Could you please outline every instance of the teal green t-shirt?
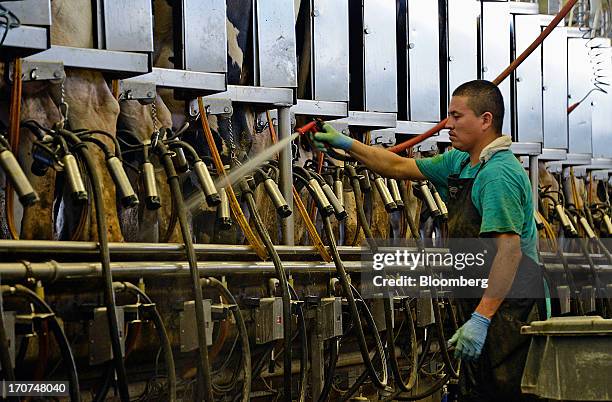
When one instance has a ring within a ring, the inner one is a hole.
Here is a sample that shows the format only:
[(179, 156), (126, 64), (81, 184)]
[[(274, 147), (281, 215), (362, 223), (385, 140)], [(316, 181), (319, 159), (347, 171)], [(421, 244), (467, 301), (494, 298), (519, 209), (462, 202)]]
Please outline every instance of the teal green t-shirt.
[[(467, 165), (460, 174), (460, 178), (476, 178), (472, 190), (472, 201), (482, 218), (480, 233), (505, 233), (512, 232), (520, 235), (522, 252), (537, 262), (538, 258), (536, 245), (537, 239), (537, 230), (535, 225), (531, 185), (528, 177), (523, 167), (511, 151), (503, 150), (494, 154), (477, 176), (476, 175), (481, 165), (480, 161), (476, 166)], [(452, 150), (431, 158), (417, 159), (416, 163), (421, 172), (436, 188), (444, 200), (448, 201), (448, 175), (459, 173), (462, 163), (469, 158), (469, 154), (458, 150)]]

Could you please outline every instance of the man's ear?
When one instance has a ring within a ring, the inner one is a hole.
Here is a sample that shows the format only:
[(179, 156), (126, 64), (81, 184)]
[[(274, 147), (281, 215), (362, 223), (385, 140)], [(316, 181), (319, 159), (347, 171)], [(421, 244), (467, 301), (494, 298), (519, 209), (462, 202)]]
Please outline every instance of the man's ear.
[(492, 126), (493, 122), (493, 117), (491, 112), (486, 112), (482, 114), (481, 117), (483, 120), (483, 128), (485, 131), (489, 129)]

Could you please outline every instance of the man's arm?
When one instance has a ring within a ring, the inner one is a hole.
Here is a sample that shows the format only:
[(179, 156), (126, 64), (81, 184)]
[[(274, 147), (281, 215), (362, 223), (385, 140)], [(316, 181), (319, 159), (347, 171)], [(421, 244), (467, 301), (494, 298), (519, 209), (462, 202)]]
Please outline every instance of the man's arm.
[(402, 157), (392, 152), (386, 150), (382, 148), (366, 145), (358, 141), (353, 141), (351, 147), (348, 151), (354, 158), (365, 164), (368, 168), (384, 177), (402, 180), (404, 179), (415, 180), (424, 180), (426, 179), (419, 169), (414, 159)]
[(340, 133), (328, 124), (324, 124), (323, 131), (319, 132), (314, 135), (313, 142), (321, 151), (325, 152), (325, 145), (327, 144), (332, 147), (342, 149), (348, 152), (356, 159), (363, 163), (371, 170), (385, 177), (397, 179), (424, 180), (426, 179), (417, 166), (415, 160), (411, 158), (405, 158), (379, 147), (375, 147), (364, 144)]
[(483, 349), (492, 318), (499, 308), (510, 289), (517, 271), (522, 254), (520, 247), (520, 237), (513, 233), (503, 233), (495, 235), (497, 246), (497, 252), (490, 271), (488, 281), (488, 286), (479, 304), (469, 320), (459, 329), (455, 333), (448, 343), (455, 346), (454, 357), (473, 361), (479, 357)]
[(520, 244), (520, 236), (514, 233), (503, 233), (493, 236), (496, 238), (497, 252), (492, 264), (488, 279), (488, 287), (485, 291), (475, 311), (489, 319), (493, 317), (509, 291), (514, 280), (522, 255)]

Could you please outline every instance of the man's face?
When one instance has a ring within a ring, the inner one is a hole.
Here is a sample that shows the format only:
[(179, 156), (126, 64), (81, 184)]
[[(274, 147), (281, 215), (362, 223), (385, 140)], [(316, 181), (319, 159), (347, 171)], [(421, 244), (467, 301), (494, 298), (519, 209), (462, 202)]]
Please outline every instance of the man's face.
[(468, 97), (464, 96), (453, 96), (449, 104), (448, 119), (445, 128), (450, 130), (449, 135), (452, 146), (457, 149), (468, 153), (481, 139), (486, 128), (482, 117), (476, 115), (472, 109), (468, 105)]

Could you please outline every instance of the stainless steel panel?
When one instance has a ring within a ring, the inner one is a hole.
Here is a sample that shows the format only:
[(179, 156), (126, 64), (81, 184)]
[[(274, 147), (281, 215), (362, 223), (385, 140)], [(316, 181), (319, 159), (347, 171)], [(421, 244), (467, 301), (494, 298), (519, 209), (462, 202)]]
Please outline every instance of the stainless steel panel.
[(175, 88), (184, 89), (205, 94), (215, 93), (226, 90), (225, 79), (225, 75), (218, 73), (205, 73), (199, 72), (160, 68), (154, 67), (152, 72), (131, 78), (127, 81), (138, 82), (154, 82), (158, 87)]
[(143, 52), (153, 52), (153, 27), (152, 4), (151, 0), (104, 0), (103, 6), (105, 39), (106, 49), (109, 50)]
[[(511, 24), (511, 16), (509, 10), (509, 6), (507, 2), (482, 2), (482, 15), (481, 19), (482, 33), (482, 78), (487, 80), (492, 81), (510, 64), (511, 49), (510, 48)], [(511, 79), (507, 78), (498, 86), (504, 98), (504, 102), (505, 112), (502, 131), (507, 134), (511, 134)]]
[(295, 115), (336, 117), (340, 118), (348, 116), (348, 104), (344, 102), (334, 102), (306, 100), (298, 99), (297, 104), (291, 107), (291, 112)]
[[(592, 95), (593, 110), (592, 119), (592, 145), (594, 158), (612, 158), (612, 92), (610, 86), (603, 85), (599, 86), (607, 92), (599, 91), (595, 91)], [(599, 47), (591, 51), (593, 65), (597, 70), (597, 75), (601, 77), (599, 79), (602, 84), (612, 84), (612, 52), (610, 48), (610, 39), (596, 38), (589, 45)]]
[(23, 0), (19, 1), (4, 1), (0, 2), (1, 5), (16, 15), (23, 25), (50, 26), (52, 22), (50, 0)]
[[(580, 101), (592, 88), (592, 77), (591, 64), (589, 60), (589, 49), (586, 45), (588, 40), (580, 38), (568, 38), (568, 104), (572, 105), (576, 102)], [(592, 154), (592, 108), (590, 99), (587, 99), (578, 106), (569, 116), (569, 153)]]
[(9, 30), (2, 47), (2, 52), (0, 52), (0, 60), (4, 59), (7, 60), (16, 56), (24, 57), (32, 54), (38, 52), (48, 49), (50, 45), (49, 41), (48, 28), (33, 27), (27, 26), (21, 26)]
[(533, 156), (541, 154), (542, 150), (542, 144), (537, 142), (532, 143), (524, 142), (513, 142), (511, 146), (511, 150), (515, 155), (524, 156)]
[(113, 72), (123, 76), (130, 76), (144, 74), (149, 72), (148, 55), (144, 54), (103, 50), (58, 46), (53, 46), (47, 50), (29, 57), (28, 60), (39, 61), (52, 61), (63, 62), (65, 67), (81, 68)]
[(408, 49), (409, 99), (410, 121), (440, 121), (440, 86), (439, 23), (438, 1), (408, 1)]
[(538, 14), (539, 10), (538, 4), (534, 3), (530, 3), (522, 1), (509, 1), (510, 8), (510, 12), (514, 14), (522, 14), (533, 15)]
[(568, 144), (567, 85), (567, 37), (565, 28), (556, 28), (544, 42), (542, 50), (543, 82), (543, 118), (544, 146), (547, 148), (557, 148), (567, 150)]
[[(517, 69), (514, 75), (515, 102), (514, 107), (514, 128), (513, 137), (516, 141), (525, 142), (543, 142), (542, 115), (542, 91), (541, 52), (536, 51), (529, 56)], [(526, 49), (541, 32), (540, 17), (536, 15), (514, 15), (514, 32), (515, 54), (518, 55)]]
[(183, 67), (187, 70), (203, 72), (227, 72), (227, 39), (226, 16), (226, 0), (182, 0), (183, 14), (183, 39), (184, 50)]
[(312, 24), (313, 28), (313, 59), (312, 72), (314, 76), (314, 99), (328, 101), (349, 101), (349, 47), (348, 0), (313, 0)]
[(478, 21), (480, 10), (480, 2), (475, 0), (453, 0), (448, 2), (448, 89), (449, 99), (453, 91), (460, 85), (468, 81), (474, 80), (478, 78), (477, 63), (477, 56), (478, 52), (477, 45)]
[(293, 106), (293, 92), (291, 89), (275, 88), (267, 88), (232, 85), (227, 85), (227, 91), (218, 93), (210, 96), (210, 98), (219, 99), (229, 99), (234, 102), (245, 103), (252, 103), (264, 105), (281, 106)]
[(396, 8), (394, 0), (363, 0), (364, 42), (364, 67), (365, 111), (372, 112), (397, 112), (397, 67), (396, 44)]
[(350, 126), (368, 127), (375, 128), (391, 128), (396, 127), (396, 114), (394, 113), (364, 112), (356, 111), (349, 111), (347, 118), (336, 120), (333, 122), (340, 124), (346, 124)]
[(296, 40), (294, 22), (294, 0), (256, 0), (257, 35), (258, 63), (258, 85), (266, 87), (297, 87), (297, 79)]

